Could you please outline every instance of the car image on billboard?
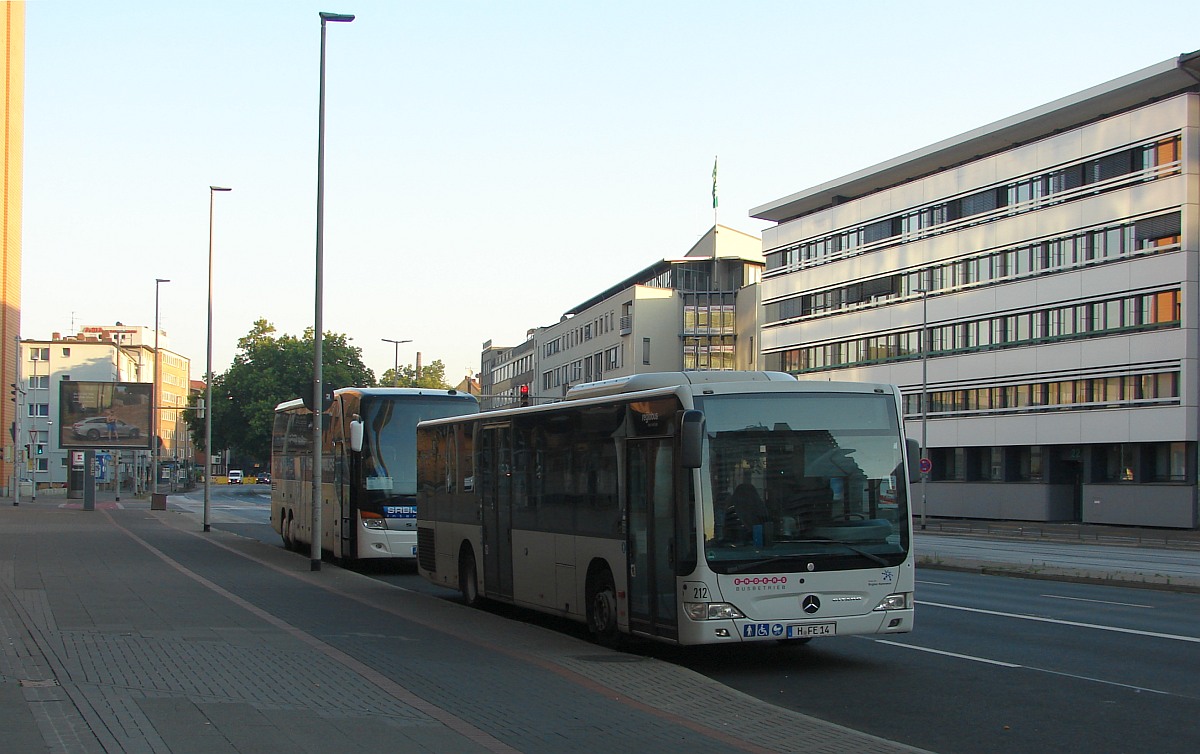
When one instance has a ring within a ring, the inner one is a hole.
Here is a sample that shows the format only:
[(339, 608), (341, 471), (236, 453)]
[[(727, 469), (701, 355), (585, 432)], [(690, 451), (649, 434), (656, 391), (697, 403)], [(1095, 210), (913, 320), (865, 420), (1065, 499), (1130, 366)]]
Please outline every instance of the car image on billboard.
[(151, 447), (151, 420), (153, 400), (153, 385), (146, 383), (97, 382), (65, 380), (60, 383), (59, 405), (62, 421), (59, 427), (59, 445), (65, 448), (101, 449), (122, 448), (146, 449)]

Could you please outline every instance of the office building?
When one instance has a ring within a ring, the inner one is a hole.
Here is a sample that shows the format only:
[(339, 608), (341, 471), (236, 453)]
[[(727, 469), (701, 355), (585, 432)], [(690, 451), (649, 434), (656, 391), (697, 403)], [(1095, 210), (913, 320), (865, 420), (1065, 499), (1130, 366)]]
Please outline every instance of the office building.
[(566, 311), (555, 324), (528, 330), (526, 342), (513, 348), (497, 348), (485, 343), (481, 373), (482, 405), (486, 409), (517, 405), (524, 394), (532, 405), (561, 400), (571, 385), (641, 373), (668, 371), (753, 369), (757, 368), (757, 287), (763, 268), (761, 239), (718, 224), (709, 230), (682, 256), (661, 259)]
[(802, 379), (845, 379), (897, 383), (903, 389), (908, 436), (925, 441), (932, 467), (928, 482), (913, 485), (916, 515), (1197, 528), (1198, 348), (1197, 275), (1200, 227), (1200, 54), (1193, 52), (756, 208), (751, 216), (775, 223), (763, 233), (762, 350), (765, 368), (787, 371)]

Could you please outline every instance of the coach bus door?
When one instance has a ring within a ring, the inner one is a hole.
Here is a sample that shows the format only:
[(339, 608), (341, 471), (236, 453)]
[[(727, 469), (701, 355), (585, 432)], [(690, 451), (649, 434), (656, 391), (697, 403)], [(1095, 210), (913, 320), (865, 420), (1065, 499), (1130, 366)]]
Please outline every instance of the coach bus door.
[(349, 468), (354, 465), (356, 454), (348, 452), (346, 442), (336, 442), (334, 446), (334, 485), (339, 511), (339, 540), (337, 556), (343, 558), (353, 558), (357, 556), (357, 524), (355, 512), (356, 497), (353, 485), (347, 484), (348, 479), (355, 479)]
[(484, 579), (488, 594), (511, 598), (513, 593), (513, 579), (511, 551), (512, 497), (511, 442), (512, 432), (511, 425), (484, 426), (480, 433), (478, 476), (483, 505), (483, 557)]
[(677, 597), (675, 586), (675, 544), (674, 540), (675, 480), (673, 438), (629, 439), (626, 444), (627, 494), (629, 522), (628, 546), (630, 623), (632, 630), (658, 636), (676, 638), (678, 633)]

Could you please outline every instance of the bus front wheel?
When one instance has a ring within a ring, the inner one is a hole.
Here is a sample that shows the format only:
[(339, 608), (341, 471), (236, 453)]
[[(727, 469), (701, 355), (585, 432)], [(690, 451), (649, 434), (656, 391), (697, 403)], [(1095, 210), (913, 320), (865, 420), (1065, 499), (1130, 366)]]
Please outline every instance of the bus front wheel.
[(619, 641), (617, 614), (617, 603), (615, 585), (611, 573), (605, 568), (592, 578), (588, 598), (588, 625), (594, 640), (602, 646), (615, 647)]
[(469, 606), (477, 606), (480, 601), (475, 558), (470, 548), (464, 548), (459, 557), (459, 589), (465, 603)]

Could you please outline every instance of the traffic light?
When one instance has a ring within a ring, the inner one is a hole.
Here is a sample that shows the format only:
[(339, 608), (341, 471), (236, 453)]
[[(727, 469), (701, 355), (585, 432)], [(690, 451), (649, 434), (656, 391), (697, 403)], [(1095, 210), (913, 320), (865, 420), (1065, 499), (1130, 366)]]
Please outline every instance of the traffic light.
[(525, 407), (529, 406), (529, 386), (524, 384), (519, 387), (519, 407)]
[(38, 446), (36, 451), (37, 455), (41, 455), (44, 454), (44, 450), (45, 446), (41, 444), (36, 445)]

